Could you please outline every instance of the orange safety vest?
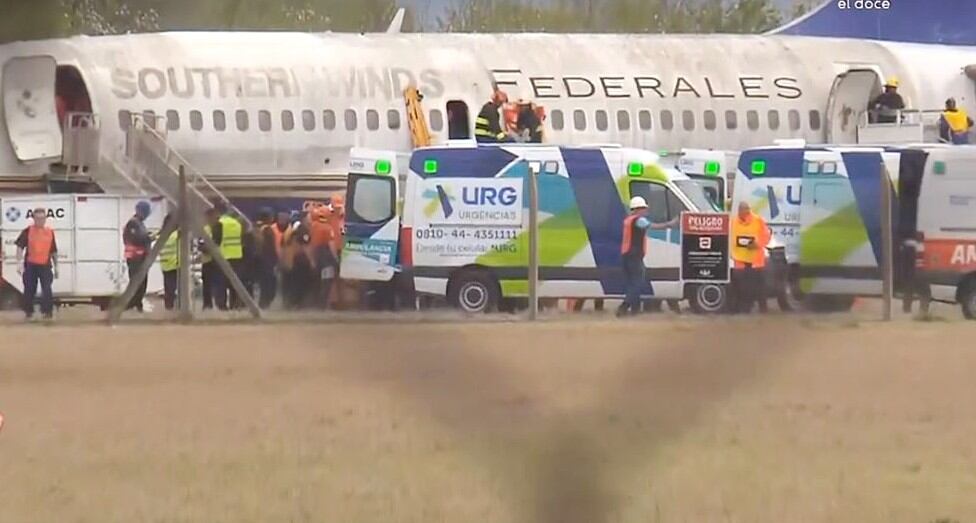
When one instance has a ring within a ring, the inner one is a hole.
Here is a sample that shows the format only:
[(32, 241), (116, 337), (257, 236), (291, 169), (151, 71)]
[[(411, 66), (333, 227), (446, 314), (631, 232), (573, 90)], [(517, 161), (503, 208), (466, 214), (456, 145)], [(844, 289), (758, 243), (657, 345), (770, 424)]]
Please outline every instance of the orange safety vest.
[[(766, 261), (766, 247), (770, 241), (771, 233), (763, 218), (752, 212), (745, 221), (736, 216), (732, 223), (732, 244), (730, 248), (730, 253), (735, 263), (735, 267), (740, 269), (749, 264), (754, 268), (764, 268)], [(752, 247), (740, 244), (740, 238), (749, 238), (753, 240)]]
[(54, 242), (54, 231), (51, 229), (32, 226), (28, 228), (27, 239), (28, 244), (26, 261), (31, 264), (45, 266), (49, 264), (51, 260), (51, 253)]
[[(630, 251), (632, 242), (633, 226), (637, 219), (645, 215), (641, 212), (629, 214), (623, 221), (623, 231), (620, 251), (622, 255), (626, 254)], [(642, 256), (646, 251), (646, 234), (644, 237), (644, 243), (641, 244)]]

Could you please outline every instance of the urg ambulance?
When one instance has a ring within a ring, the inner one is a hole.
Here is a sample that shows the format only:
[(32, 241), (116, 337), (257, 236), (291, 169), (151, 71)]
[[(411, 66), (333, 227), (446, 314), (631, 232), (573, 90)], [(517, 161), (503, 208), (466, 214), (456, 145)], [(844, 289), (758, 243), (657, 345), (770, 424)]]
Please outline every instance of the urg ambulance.
[[(649, 220), (665, 223), (685, 212), (718, 212), (700, 184), (674, 169), (662, 167), (656, 154), (642, 150), (610, 146), (588, 147), (562, 147), (545, 145), (476, 145), (467, 143), (418, 149), (407, 157), (388, 151), (353, 149), (348, 180), (346, 230), (341, 269), (341, 277), (378, 282), (398, 281), (420, 294), (443, 297), (466, 312), (482, 312), (506, 306), (528, 295), (528, 203), (526, 182), (533, 170), (538, 173), (540, 298), (619, 298), (625, 293), (621, 257), (622, 225), (631, 196), (643, 196), (649, 204)], [(680, 229), (648, 230), (646, 299), (689, 299), (694, 310), (711, 313), (722, 309), (726, 301), (725, 284), (687, 283), (680, 279), (681, 257)]]
[(829, 146), (767, 147), (744, 150), (740, 157), (734, 202), (746, 201), (769, 222), (775, 236), (787, 246), (787, 258), (791, 268), (793, 295), (818, 309), (841, 310), (849, 308), (854, 296), (881, 294), (881, 176), (886, 172), (892, 200), (895, 290), (900, 290), (908, 284), (905, 275), (911, 272), (900, 252), (902, 244), (917, 243), (921, 246), (915, 264), (916, 279), (928, 285), (934, 300), (960, 304), (965, 317), (976, 318), (976, 147), (926, 144), (901, 146)]

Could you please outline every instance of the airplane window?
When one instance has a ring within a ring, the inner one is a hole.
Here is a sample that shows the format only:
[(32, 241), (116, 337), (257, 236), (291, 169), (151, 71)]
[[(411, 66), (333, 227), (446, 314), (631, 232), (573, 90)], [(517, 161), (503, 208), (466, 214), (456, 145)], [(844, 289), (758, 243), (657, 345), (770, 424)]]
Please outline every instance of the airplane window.
[(798, 111), (794, 109), (795, 110), (790, 110), (788, 114), (789, 124), (791, 130), (796, 131), (800, 129), (800, 116)]
[(388, 125), (389, 129), (394, 130), (398, 130), (401, 126), (401, 121), (400, 114), (398, 110), (388, 110), (387, 115)]
[(439, 132), (443, 130), (443, 125), (444, 125), (442, 112), (438, 109), (432, 109), (430, 112), (430, 126), (432, 131)]
[(240, 131), (247, 131), (249, 126), (249, 122), (248, 113), (244, 110), (237, 110), (235, 115), (237, 128)]
[(642, 130), (650, 130), (652, 127), (652, 116), (650, 111), (646, 110), (641, 110), (638, 114), (639, 125)]
[(819, 130), (821, 125), (820, 111), (815, 110), (811, 110), (809, 113), (809, 122), (811, 130)]
[(767, 114), (769, 128), (774, 131), (779, 129), (780, 122), (779, 117), (779, 112), (776, 110), (769, 110)]
[(660, 112), (660, 122), (662, 130), (669, 131), (673, 129), (674, 125), (674, 120), (672, 112), (669, 110), (664, 110)]
[(167, 126), (168, 130), (173, 131), (177, 131), (180, 127), (180, 120), (179, 113), (174, 110), (169, 110), (166, 112)]
[(617, 114), (617, 126), (619, 130), (624, 131), (630, 131), (630, 114), (624, 110), (620, 110)]
[(379, 126), (379, 116), (377, 111), (372, 109), (368, 109), (366, 113), (367, 128), (370, 130), (378, 130)]
[(151, 111), (143, 111), (143, 119), (146, 125), (154, 129), (156, 128), (157, 122), (155, 112), (150, 110)]
[(586, 121), (585, 114), (582, 110), (574, 110), (574, 127), (577, 131), (581, 131), (585, 129), (586, 125)]
[(552, 129), (556, 131), (560, 131), (564, 129), (564, 116), (562, 111), (557, 109), (552, 111), (551, 116), (551, 125)]
[(295, 122), (293, 113), (289, 110), (285, 110), (281, 112), (281, 123), (283, 131), (292, 131), (295, 126)]
[(733, 110), (727, 110), (725, 113), (726, 128), (731, 130), (737, 129), (737, 113)]
[(711, 110), (704, 111), (703, 123), (706, 130), (715, 130), (717, 126), (717, 121), (715, 111)]
[(213, 113), (213, 125), (215, 130), (220, 131), (224, 131), (226, 128), (226, 120), (224, 112), (216, 109)]
[(606, 131), (608, 128), (608, 116), (606, 110), (597, 110), (595, 114), (596, 126), (599, 131)]
[(203, 125), (202, 112), (195, 110), (190, 111), (190, 123), (191, 129), (195, 131), (199, 131), (203, 129)]
[(271, 129), (271, 116), (269, 111), (265, 110), (260, 110), (258, 113), (258, 122), (260, 131), (265, 132), (269, 132)]
[(313, 111), (309, 110), (302, 110), (302, 117), (303, 129), (306, 131), (313, 131), (315, 128), (315, 115)]
[(327, 130), (334, 130), (336, 126), (336, 119), (335, 112), (331, 110), (323, 110), (323, 128)]
[(750, 130), (758, 130), (759, 126), (759, 116), (757, 110), (748, 110), (747, 113), (747, 125)]
[(689, 110), (684, 110), (682, 113), (682, 120), (683, 128), (687, 131), (693, 131), (695, 128), (695, 122), (694, 115), (693, 111)]
[(358, 125), (358, 120), (357, 113), (352, 109), (347, 109), (344, 113), (344, 121), (346, 130), (351, 131), (355, 130)]
[(130, 128), (131, 124), (131, 112), (127, 110), (122, 110), (118, 112), (119, 125), (121, 130), (126, 131)]

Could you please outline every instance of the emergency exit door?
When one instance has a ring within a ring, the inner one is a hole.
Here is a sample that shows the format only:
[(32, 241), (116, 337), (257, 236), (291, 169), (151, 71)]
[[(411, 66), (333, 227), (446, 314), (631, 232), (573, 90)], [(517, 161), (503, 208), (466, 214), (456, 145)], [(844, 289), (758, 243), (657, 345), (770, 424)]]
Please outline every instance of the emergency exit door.
[(20, 161), (29, 161), (60, 157), (62, 153), (62, 136), (55, 103), (55, 90), (57, 65), (53, 57), (48, 56), (13, 57), (3, 65), (2, 95), (6, 127), (16, 156)]

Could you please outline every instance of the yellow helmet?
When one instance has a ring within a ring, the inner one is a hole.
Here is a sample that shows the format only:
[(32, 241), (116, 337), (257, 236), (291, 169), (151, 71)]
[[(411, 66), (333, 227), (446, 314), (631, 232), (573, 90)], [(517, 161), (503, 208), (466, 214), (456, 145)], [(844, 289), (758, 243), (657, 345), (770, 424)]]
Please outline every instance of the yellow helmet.
[(887, 80), (885, 84), (885, 87), (890, 87), (897, 88), (899, 85), (899, 81), (897, 77), (892, 76), (887, 79)]

